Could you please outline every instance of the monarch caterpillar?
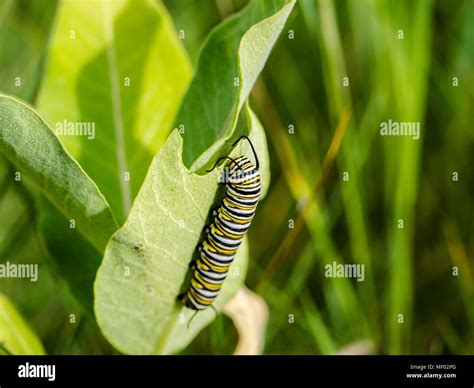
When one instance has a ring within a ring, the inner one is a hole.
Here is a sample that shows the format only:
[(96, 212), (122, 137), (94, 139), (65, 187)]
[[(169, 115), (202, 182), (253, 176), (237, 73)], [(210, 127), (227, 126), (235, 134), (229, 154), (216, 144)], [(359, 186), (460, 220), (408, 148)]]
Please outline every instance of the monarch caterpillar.
[(255, 166), (245, 155), (234, 159), (228, 156), (224, 156), (218, 159), (213, 167), (208, 172), (213, 170), (221, 160), (226, 159), (230, 160), (225, 180), (226, 188), (226, 193), (218, 209), (213, 212), (214, 219), (206, 230), (206, 237), (198, 248), (199, 254), (197, 259), (191, 263), (191, 267), (194, 271), (190, 286), (187, 292), (179, 297), (185, 306), (197, 312), (210, 307), (214, 309), (212, 304), (219, 293), (223, 283), (226, 278), (229, 268), (245, 235), (249, 228), (259, 200), (261, 187), (258, 157), (252, 144), (248, 137), (242, 135), (233, 145), (237, 144), (244, 137), (250, 144), (256, 162)]

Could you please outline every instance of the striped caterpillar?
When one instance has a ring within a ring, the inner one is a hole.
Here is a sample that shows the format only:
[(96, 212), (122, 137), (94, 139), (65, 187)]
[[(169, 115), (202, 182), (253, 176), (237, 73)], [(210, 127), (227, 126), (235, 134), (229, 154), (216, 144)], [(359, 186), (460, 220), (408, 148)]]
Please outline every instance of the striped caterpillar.
[(255, 157), (255, 166), (246, 156), (241, 156), (235, 159), (225, 156), (218, 159), (213, 168), (207, 171), (212, 171), (222, 159), (226, 159), (230, 161), (225, 179), (226, 189), (225, 197), (221, 201), (220, 207), (213, 211), (213, 220), (206, 230), (206, 237), (198, 247), (199, 254), (196, 260), (192, 262), (190, 266), (194, 271), (189, 289), (179, 297), (185, 306), (197, 312), (210, 307), (215, 310), (212, 304), (219, 293), (228, 273), (231, 264), (243, 239), (251, 224), (260, 197), (261, 185), (258, 159), (254, 148), (249, 138), (243, 135), (232, 146), (244, 138), (249, 142)]

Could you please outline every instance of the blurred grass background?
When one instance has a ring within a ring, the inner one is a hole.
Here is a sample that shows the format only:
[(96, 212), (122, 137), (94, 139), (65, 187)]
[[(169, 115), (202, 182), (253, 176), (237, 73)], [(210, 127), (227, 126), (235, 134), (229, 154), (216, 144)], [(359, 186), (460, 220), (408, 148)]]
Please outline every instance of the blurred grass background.
[[(266, 299), (271, 311), (264, 353), (307, 354), (331, 354), (358, 343), (360, 353), (393, 354), (474, 354), (474, 301), (472, 273), (474, 246), (473, 198), (474, 190), (474, 130), (470, 121), (474, 98), (474, 0), (442, 1), (299, 0), (288, 24), (252, 94), (251, 102), (267, 131), (272, 164), (272, 183), (267, 198), (261, 203), (250, 232), (251, 256), (247, 285)], [(0, 292), (6, 292), (40, 336), (49, 353), (110, 353), (91, 317), (83, 316), (48, 258), (35, 231), (35, 195), (13, 181), (14, 168), (2, 159), (0, 165), (0, 261), (40, 262), (41, 280), (37, 285), (1, 279)], [(34, 103), (40, 80), (49, 32), (56, 8), (56, 1), (0, 0), (0, 90)], [(246, 0), (165, 0), (177, 29), (186, 32), (183, 42), (194, 64), (207, 33), (224, 18), (244, 7)], [(230, 320), (221, 314), (183, 353), (232, 354), (238, 337)], [(380, 137), (379, 124), (390, 119), (398, 121), (421, 121), (421, 139)], [(365, 281), (324, 278), (324, 264), (333, 262), (365, 264)], [(338, 133), (343, 137), (332, 167), (323, 171), (324, 160)], [(72, 326), (63, 317), (76, 313), (82, 324)], [(453, 266), (459, 267), (459, 277), (452, 276)], [(451, 180), (454, 171), (459, 172), (459, 182)], [(21, 76), (22, 86), (15, 86), (16, 77)], [(343, 181), (343, 172), (348, 172), (349, 180)], [(458, 78), (458, 86), (453, 86), (453, 76)], [(403, 314), (403, 324), (398, 321), (398, 314)], [(344, 77), (348, 77), (349, 85), (344, 87)], [(397, 228), (400, 218), (405, 228)]]

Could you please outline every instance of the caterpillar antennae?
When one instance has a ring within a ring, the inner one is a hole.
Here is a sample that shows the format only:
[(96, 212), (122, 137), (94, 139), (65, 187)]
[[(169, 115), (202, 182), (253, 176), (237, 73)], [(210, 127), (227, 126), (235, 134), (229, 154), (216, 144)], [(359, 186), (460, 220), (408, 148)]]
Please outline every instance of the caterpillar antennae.
[(196, 316), (199, 311), (200, 310), (195, 310), (194, 314), (193, 314), (188, 322), (187, 327), (188, 331), (189, 330), (191, 322), (195, 316)]
[(221, 160), (226, 159), (230, 160), (230, 161), (234, 162), (235, 166), (236, 165), (240, 170), (241, 168), (236, 161), (232, 158), (228, 156), (223, 156), (218, 159), (217, 160), (212, 168), (207, 170), (207, 172), (210, 172), (215, 169), (217, 165)]
[(256, 161), (256, 168), (259, 169), (259, 161), (257, 155), (257, 154), (253, 145), (251, 141), (246, 135), (243, 135), (237, 139), (232, 145), (233, 146), (234, 146), (242, 139), (246, 139), (249, 143), (251, 147), (253, 153)]

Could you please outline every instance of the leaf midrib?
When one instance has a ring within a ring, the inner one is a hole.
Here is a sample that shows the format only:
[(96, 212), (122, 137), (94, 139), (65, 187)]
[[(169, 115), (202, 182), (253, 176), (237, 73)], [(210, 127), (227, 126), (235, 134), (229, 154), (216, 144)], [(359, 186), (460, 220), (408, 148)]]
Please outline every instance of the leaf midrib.
[(102, 2), (104, 14), (104, 32), (106, 40), (108, 65), (109, 69), (110, 85), (110, 91), (112, 99), (113, 112), (113, 124), (115, 135), (115, 149), (119, 175), (118, 178), (120, 186), (124, 218), (127, 216), (131, 208), (131, 190), (129, 181), (124, 179), (124, 173), (128, 171), (128, 167), (125, 143), (125, 134), (123, 120), (123, 113), (121, 103), (120, 88), (118, 80), (118, 67), (117, 63), (115, 42), (113, 21), (111, 16), (108, 2)]

